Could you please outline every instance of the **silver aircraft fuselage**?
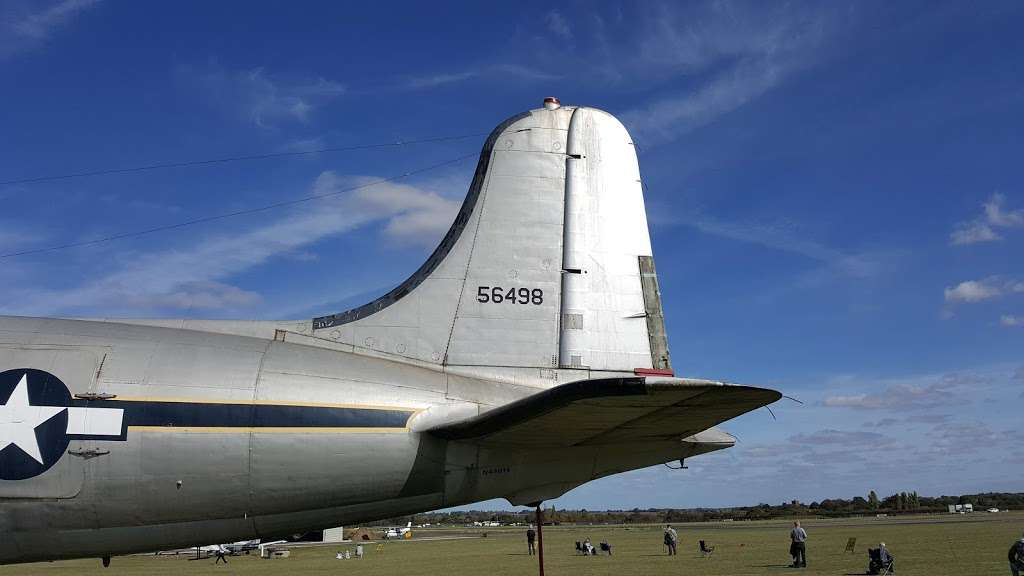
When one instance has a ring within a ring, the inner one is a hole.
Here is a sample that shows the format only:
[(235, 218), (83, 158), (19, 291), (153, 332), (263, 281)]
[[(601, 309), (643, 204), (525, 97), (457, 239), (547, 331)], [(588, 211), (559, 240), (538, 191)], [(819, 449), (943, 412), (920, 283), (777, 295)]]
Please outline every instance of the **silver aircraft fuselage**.
[[(0, 357), (5, 365), (34, 365), (60, 378), (80, 406), (124, 409), (124, 439), (118, 440), (73, 439), (48, 472), (31, 483), (0, 479), (0, 562), (95, 556), (192, 545), (281, 535), (462, 504), (507, 495), (515, 486), (554, 482), (568, 488), (600, 476), (719, 448), (730, 442), (719, 437), (706, 446), (669, 444), (634, 447), (629, 454), (589, 447), (523, 455), (513, 451), (490, 451), (420, 433), (418, 424), (428, 425), (432, 408), (469, 413), (536, 393), (538, 388), (470, 376), (431, 366), (385, 359), (329, 342), (311, 346), (309, 337), (279, 330), (272, 339), (108, 322), (0, 317)], [(304, 411), (307, 421), (273, 422), (274, 416), (258, 414), (260, 409)]]
[(544, 108), (518, 114), (501, 123), (485, 141), (467, 196), (450, 229), (426, 262), (395, 289), (358, 308), (308, 320), (272, 321), (154, 320), (79, 320), (0, 317), (0, 563), (111, 555), (286, 535), (498, 498), (523, 506), (553, 499), (592, 479), (729, 447), (735, 439), (714, 426), (779, 399), (778, 391), (673, 376), (635, 148), (626, 128), (607, 112), (545, 100)]

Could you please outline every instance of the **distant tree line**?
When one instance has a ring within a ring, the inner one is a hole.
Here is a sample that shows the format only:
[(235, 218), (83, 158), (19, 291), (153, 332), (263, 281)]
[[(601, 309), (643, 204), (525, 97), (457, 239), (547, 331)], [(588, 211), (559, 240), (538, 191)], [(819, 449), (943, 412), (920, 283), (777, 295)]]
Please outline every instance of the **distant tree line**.
[[(796, 500), (776, 505), (762, 503), (755, 506), (727, 508), (661, 509), (604, 510), (598, 511), (545, 508), (545, 524), (638, 524), (732, 520), (738, 521), (798, 517), (844, 517), (880, 514), (896, 515), (947, 512), (950, 504), (972, 504), (977, 512), (990, 508), (1024, 510), (1024, 493), (986, 493), (931, 497), (919, 496), (916, 491), (896, 493), (880, 499), (873, 489), (865, 496), (855, 496), (850, 499), (827, 499), (806, 504)], [(513, 511), (469, 511), (433, 512), (386, 519), (373, 524), (380, 525), (437, 524), (462, 526), (476, 522), (498, 522), (502, 524), (526, 524), (533, 521), (534, 511), (526, 509)]]

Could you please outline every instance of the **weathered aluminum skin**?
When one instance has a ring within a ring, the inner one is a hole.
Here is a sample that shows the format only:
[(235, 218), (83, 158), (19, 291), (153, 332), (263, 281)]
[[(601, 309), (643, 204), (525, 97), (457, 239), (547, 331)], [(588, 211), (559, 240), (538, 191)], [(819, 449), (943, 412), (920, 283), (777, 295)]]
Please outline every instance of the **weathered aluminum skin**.
[[(394, 291), (362, 307), (310, 321), (70, 320), (0, 317), (0, 434), (0, 531), (0, 563), (118, 554), (283, 535), (501, 497), (522, 505), (550, 499), (594, 478), (728, 447), (734, 439), (714, 428), (691, 436), (563, 447), (494, 446), (468, 438), (448, 439), (430, 432), (572, 381), (632, 376), (634, 369), (668, 366), (662, 335), (648, 331), (648, 315), (661, 313), (641, 279), (641, 258), (651, 254), (635, 152), (626, 130), (612, 117), (595, 109), (566, 107), (520, 114), (501, 124), (486, 141), (471, 189), (451, 231), (424, 266)], [(12, 432), (57, 405), (96, 417), (59, 431), (63, 414), (34, 430), (43, 455), (35, 460), (11, 442), (31, 443), (31, 437)], [(118, 435), (98, 423), (114, 413), (123, 427)], [(576, 409), (573, 422), (600, 425)], [(51, 380), (19, 383), (30, 371), (33, 379), (48, 374)], [(29, 406), (14, 392), (29, 387)]]
[[(414, 429), (326, 431), (231, 429), (129, 428), (125, 441), (80, 441), (69, 449), (102, 447), (110, 453), (88, 458), (65, 454), (55, 466), (34, 479), (0, 482), (0, 563), (124, 553), (249, 538), (270, 538), (295, 532), (466, 503), (494, 497), (509, 497), (517, 502), (558, 494), (596, 477), (694, 454), (701, 449), (675, 442), (642, 447), (588, 447), (542, 451), (482, 449), (470, 443), (446, 442)], [(20, 343), (2, 345), (3, 367), (33, 365), (58, 375), (74, 394), (92, 391), (116, 395), (124, 404), (144, 398), (211, 403), (221, 402), (390, 407), (410, 410), (410, 418), (432, 407), (447, 409), (457, 418), (479, 412), (483, 396), (501, 402), (527, 397), (538, 388), (447, 374), (443, 370), (308, 344), (310, 339), (289, 333), (280, 341), (185, 330), (90, 321), (1, 318), (0, 341)], [(466, 387), (475, 389), (475, 401), (462, 400)], [(515, 470), (515, 474), (483, 473), (489, 469)]]

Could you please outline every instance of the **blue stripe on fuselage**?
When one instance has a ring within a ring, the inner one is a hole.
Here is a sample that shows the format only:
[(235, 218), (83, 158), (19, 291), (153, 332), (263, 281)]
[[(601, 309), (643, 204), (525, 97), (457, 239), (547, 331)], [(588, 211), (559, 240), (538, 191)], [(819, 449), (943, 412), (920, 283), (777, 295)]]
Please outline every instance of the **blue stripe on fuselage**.
[(350, 407), (276, 405), (268, 404), (235, 404), (191, 402), (131, 401), (105, 400), (76, 400), (72, 402), (76, 406), (99, 408), (114, 408), (124, 410), (121, 440), (125, 439), (128, 427), (135, 426), (157, 427), (292, 428), (404, 428), (414, 411), (410, 410)]

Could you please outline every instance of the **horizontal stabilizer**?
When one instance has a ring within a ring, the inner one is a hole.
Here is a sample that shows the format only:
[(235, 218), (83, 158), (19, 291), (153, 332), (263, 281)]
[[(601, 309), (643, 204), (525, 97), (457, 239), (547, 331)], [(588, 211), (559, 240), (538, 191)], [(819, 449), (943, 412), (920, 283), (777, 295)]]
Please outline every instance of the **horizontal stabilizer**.
[(519, 448), (535, 448), (617, 444), (680, 439), (696, 434), (730, 419), (780, 399), (782, 394), (773, 390), (705, 380), (661, 377), (629, 377), (577, 381), (552, 388), (465, 420), (431, 429), (430, 433), (445, 439), (473, 441), (481, 444)]

